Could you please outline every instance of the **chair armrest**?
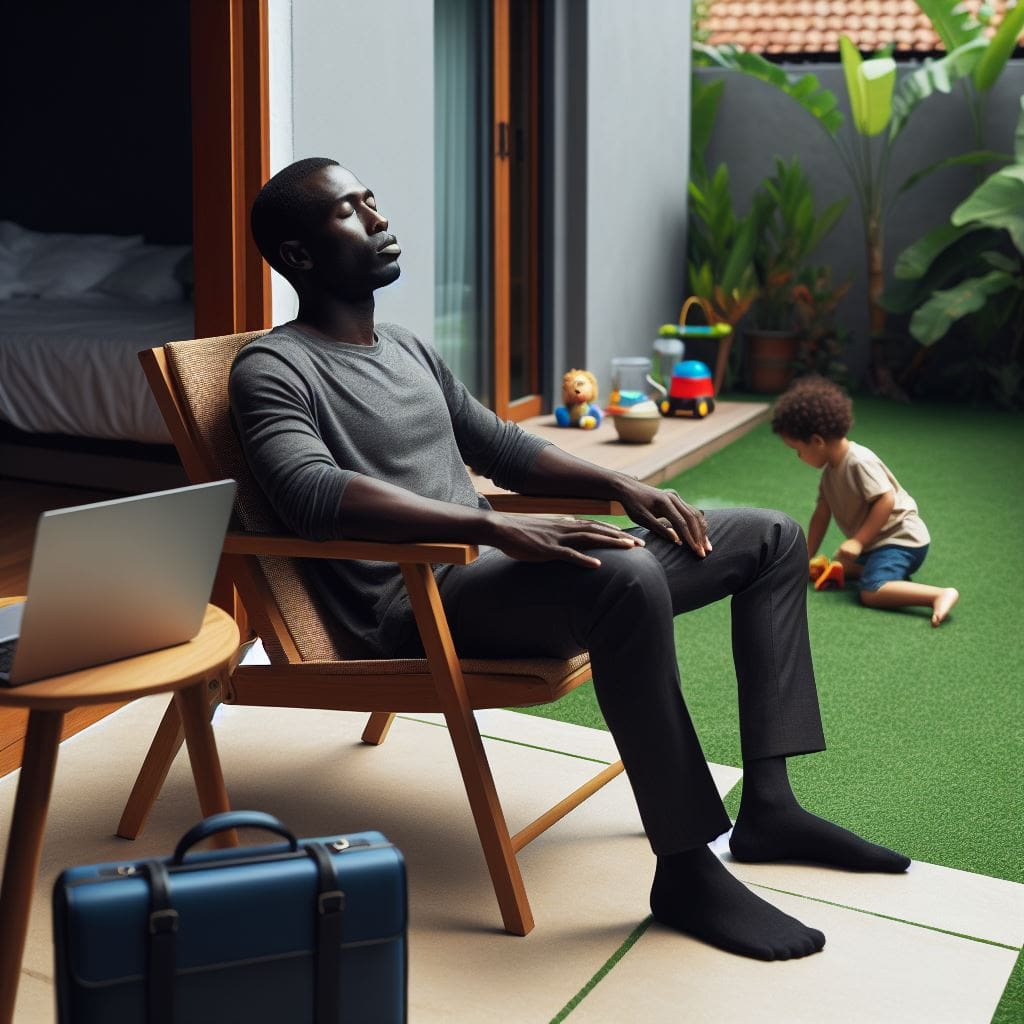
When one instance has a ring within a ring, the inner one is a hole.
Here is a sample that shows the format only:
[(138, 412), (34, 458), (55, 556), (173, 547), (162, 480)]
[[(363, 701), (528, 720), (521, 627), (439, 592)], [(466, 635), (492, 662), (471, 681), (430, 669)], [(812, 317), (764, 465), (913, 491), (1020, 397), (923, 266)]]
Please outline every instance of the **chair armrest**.
[(478, 546), (471, 544), (447, 543), (389, 543), (339, 540), (325, 541), (309, 541), (293, 536), (286, 536), (229, 532), (225, 538), (223, 553), (227, 555), (243, 555), (366, 560), (402, 563), (432, 563), (465, 565), (478, 558)]
[(498, 493), (486, 493), (482, 495), (495, 511), (514, 513), (535, 513), (573, 515), (624, 515), (625, 511), (619, 502), (607, 499), (535, 496), (504, 492)]

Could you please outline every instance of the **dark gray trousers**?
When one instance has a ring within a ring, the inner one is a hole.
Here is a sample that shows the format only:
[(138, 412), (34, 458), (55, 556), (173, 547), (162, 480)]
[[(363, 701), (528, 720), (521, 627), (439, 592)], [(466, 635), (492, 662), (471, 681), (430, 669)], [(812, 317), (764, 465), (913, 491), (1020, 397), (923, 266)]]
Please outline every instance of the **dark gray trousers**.
[(645, 538), (646, 548), (594, 551), (603, 563), (599, 569), (581, 568), (564, 562), (522, 563), (491, 549), (470, 565), (451, 569), (442, 580), (441, 595), (460, 657), (570, 656), (589, 649), (598, 704), (620, 751), (651, 846), (661, 856), (706, 844), (731, 826), (714, 785), (680, 689), (673, 616), (732, 596), (732, 646), (738, 686), (741, 745), (744, 760), (823, 750), (824, 742), (806, 625), (807, 555), (801, 527), (782, 513), (751, 508), (707, 512), (713, 552), (701, 560), (684, 545), (675, 545), (638, 528), (631, 531)]

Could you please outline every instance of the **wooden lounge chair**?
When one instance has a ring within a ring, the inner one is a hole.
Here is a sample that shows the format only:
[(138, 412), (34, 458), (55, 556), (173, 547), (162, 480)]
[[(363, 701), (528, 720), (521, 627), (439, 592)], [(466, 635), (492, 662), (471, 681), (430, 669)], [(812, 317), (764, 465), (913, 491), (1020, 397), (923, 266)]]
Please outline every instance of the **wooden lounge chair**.
[[(224, 691), (211, 697), (231, 704), (372, 712), (362, 737), (368, 744), (382, 744), (396, 712), (442, 712), (446, 721), (507, 932), (525, 936), (535, 926), (517, 859), (518, 851), (623, 770), (619, 760), (514, 835), (509, 833), (473, 713), (475, 708), (518, 707), (553, 702), (591, 677), (586, 654), (571, 659), (460, 660), (455, 651), (430, 563), (466, 564), (478, 556), (473, 544), (373, 543), (354, 541), (311, 542), (285, 535), (247, 467), (230, 415), (227, 388), (230, 366), (241, 347), (264, 332), (173, 343), (140, 353), (143, 367), (189, 478), (195, 483), (231, 477), (239, 483), (234, 517), (241, 532), (228, 533), (220, 573), (236, 588), (248, 620), (263, 643), (271, 665), (241, 665), (234, 670)], [(378, 660), (330, 620), (305, 578), (302, 559), (327, 557), (393, 561), (401, 567), (426, 655), (424, 659)], [(165, 714), (124, 811), (117, 834), (132, 839), (141, 831), (181, 742), (181, 724), (173, 703)], [(492, 505), (504, 511), (603, 514), (622, 511), (615, 503), (489, 495)]]

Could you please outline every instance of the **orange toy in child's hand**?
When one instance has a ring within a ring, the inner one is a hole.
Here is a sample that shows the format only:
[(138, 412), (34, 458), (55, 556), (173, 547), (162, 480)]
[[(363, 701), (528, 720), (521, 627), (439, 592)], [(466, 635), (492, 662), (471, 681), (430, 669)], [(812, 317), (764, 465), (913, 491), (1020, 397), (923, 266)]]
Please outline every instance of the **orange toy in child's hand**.
[(817, 575), (814, 582), (814, 590), (835, 589), (843, 589), (845, 585), (845, 571), (841, 562), (825, 559), (827, 564), (824, 570)]
[(809, 565), (809, 576), (812, 581), (816, 581), (828, 568), (830, 560), (826, 555), (818, 555), (810, 560)]

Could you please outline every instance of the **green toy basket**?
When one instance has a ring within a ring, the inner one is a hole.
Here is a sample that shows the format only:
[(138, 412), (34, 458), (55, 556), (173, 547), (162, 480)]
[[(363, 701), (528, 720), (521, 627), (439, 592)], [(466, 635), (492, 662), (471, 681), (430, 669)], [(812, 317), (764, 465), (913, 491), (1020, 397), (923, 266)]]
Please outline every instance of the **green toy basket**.
[[(665, 324), (659, 330), (660, 336), (673, 336), (685, 339), (685, 358), (700, 360), (712, 369), (715, 395), (720, 394), (733, 342), (734, 332), (731, 325), (715, 317), (709, 305), (702, 297), (694, 295), (684, 301), (679, 316), (678, 324)], [(687, 318), (694, 307), (699, 308), (704, 316), (705, 324), (689, 324)]]

